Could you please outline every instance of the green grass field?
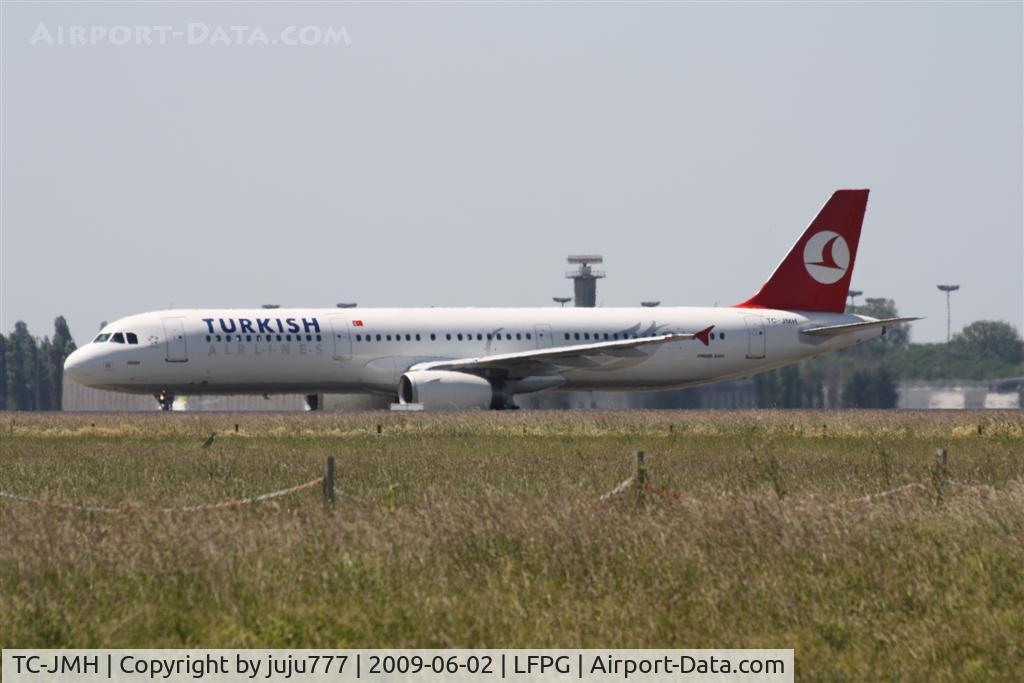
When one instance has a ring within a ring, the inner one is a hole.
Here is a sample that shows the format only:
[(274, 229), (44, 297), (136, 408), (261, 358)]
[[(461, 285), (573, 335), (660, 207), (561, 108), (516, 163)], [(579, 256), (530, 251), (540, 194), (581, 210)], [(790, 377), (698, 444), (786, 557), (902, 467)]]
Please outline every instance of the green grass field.
[[(1020, 680), (1024, 672), (1024, 417), (1021, 413), (755, 412), (520, 413), (295, 415), (0, 415), (0, 491), (123, 510), (89, 514), (0, 498), (0, 647), (292, 647), (794, 647), (802, 680)], [(315, 479), (327, 454), (336, 456), (339, 498), (332, 514), (324, 513), (318, 488), (239, 508), (186, 513), (151, 510), (242, 498)], [(634, 449), (645, 450), (650, 482), (688, 497), (682, 500), (650, 490), (641, 502), (634, 487), (603, 503), (598, 498), (635, 471)], [(933, 455), (940, 446), (949, 449), (949, 477), (972, 486), (945, 482)], [(923, 481), (923, 485), (876, 499), (857, 498)], [(211, 431), (218, 434), (210, 448), (200, 447)]]

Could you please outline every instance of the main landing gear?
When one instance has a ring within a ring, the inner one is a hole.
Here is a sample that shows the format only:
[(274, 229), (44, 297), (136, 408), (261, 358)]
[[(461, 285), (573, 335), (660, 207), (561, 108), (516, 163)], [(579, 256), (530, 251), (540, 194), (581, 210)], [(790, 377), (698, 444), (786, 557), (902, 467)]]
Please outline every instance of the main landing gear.
[(317, 411), (321, 409), (320, 402), (320, 394), (309, 394), (305, 396), (305, 407), (307, 411)]
[(161, 411), (170, 411), (172, 408), (175, 396), (172, 392), (162, 391), (154, 395), (159, 404)]

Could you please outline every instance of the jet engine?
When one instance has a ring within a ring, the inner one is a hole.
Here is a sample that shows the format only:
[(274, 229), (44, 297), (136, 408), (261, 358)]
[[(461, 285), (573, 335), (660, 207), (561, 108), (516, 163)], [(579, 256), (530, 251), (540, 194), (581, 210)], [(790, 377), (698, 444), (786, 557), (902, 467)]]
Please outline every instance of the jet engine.
[(503, 400), (502, 394), (496, 390), (486, 378), (461, 372), (436, 370), (409, 371), (400, 377), (398, 394), (400, 403), (405, 404), (415, 403), (420, 404), (427, 410), (444, 410), (485, 409), (501, 407)]

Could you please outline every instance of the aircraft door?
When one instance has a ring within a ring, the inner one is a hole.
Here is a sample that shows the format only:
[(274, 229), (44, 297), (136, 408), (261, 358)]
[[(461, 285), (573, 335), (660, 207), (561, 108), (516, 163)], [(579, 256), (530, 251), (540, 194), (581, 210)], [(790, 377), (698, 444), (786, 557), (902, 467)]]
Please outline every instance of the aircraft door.
[(757, 316), (743, 316), (748, 333), (748, 352), (745, 358), (752, 359), (763, 359), (766, 355), (766, 334), (764, 320)]
[(544, 324), (535, 325), (534, 329), (536, 346), (539, 349), (552, 347), (554, 344), (554, 340), (550, 325)]
[(184, 328), (184, 318), (163, 318), (162, 323), (165, 335), (166, 357), (166, 362), (187, 362), (188, 358), (187, 353), (187, 341)]
[(352, 342), (349, 324), (347, 318), (333, 317), (330, 320), (332, 332), (335, 360), (348, 360), (352, 358)]

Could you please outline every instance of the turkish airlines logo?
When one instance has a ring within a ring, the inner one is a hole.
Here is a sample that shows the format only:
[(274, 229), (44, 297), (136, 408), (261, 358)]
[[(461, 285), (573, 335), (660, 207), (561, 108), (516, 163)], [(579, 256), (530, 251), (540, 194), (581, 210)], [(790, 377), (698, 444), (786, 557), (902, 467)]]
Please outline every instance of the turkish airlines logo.
[(847, 272), (850, 260), (850, 254), (848, 246), (843, 237), (836, 232), (828, 231), (822, 231), (813, 235), (807, 242), (804, 249), (804, 261), (807, 271), (811, 277), (819, 283), (828, 285), (839, 281)]

